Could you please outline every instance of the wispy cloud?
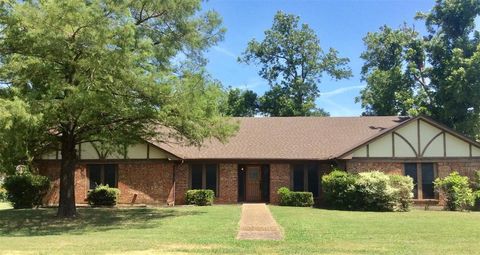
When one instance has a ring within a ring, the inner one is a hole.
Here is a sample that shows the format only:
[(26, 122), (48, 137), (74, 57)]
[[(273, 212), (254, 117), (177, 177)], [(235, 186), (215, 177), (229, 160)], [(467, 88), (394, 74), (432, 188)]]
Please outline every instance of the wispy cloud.
[(353, 109), (345, 106), (336, 102), (335, 101), (328, 98), (321, 98), (320, 100), (324, 103), (330, 106), (331, 107), (325, 107), (325, 111), (326, 109), (329, 113), (330, 111), (331, 116), (357, 116), (361, 115), (361, 110)]
[(249, 79), (245, 82), (241, 84), (233, 85), (232, 86), (233, 88), (246, 89), (257, 91), (259, 89), (267, 86), (267, 82), (261, 79), (257, 78), (253, 78)]
[(218, 52), (232, 58), (237, 59), (237, 54), (236, 54), (229, 50), (225, 48), (218, 46), (213, 46), (213, 49)]
[(332, 97), (338, 95), (354, 90), (359, 90), (364, 88), (366, 86), (362, 85), (358, 85), (356, 86), (352, 86), (339, 88), (331, 91), (320, 93), (321, 98), (323, 98), (323, 99)]

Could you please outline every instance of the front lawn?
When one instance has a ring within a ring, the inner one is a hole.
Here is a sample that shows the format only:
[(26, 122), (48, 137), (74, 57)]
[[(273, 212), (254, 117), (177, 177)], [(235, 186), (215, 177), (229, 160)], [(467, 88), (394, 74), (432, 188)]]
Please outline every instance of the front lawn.
[(243, 241), (235, 240), (241, 209), (238, 205), (226, 206), (158, 208), (104, 209), (79, 209), (82, 216), (74, 220), (59, 220), (54, 217), (55, 209), (23, 210), (0, 210), (0, 253), (13, 254), (31, 253), (56, 254), (62, 253), (99, 254), (142, 254), (211, 253), (250, 254), (254, 253), (269, 254), (290, 254), (294, 253), (307, 254), (317, 253), (344, 254), (480, 254), (480, 213), (469, 213), (417, 210), (405, 213), (346, 212), (304, 208), (270, 206), (271, 212), (285, 231), (285, 241)]

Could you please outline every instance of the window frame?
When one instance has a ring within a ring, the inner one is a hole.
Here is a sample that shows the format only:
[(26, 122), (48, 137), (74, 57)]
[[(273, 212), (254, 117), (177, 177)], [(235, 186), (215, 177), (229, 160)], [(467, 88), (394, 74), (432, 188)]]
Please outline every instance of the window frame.
[(214, 191), (215, 195), (215, 197), (219, 197), (220, 176), (219, 168), (219, 164), (211, 163), (192, 163), (194, 164), (189, 164), (188, 183), (188, 189), (192, 189), (192, 182), (193, 174), (192, 176), (193, 171), (192, 170), (194, 165), (198, 165), (201, 166), (202, 176), (201, 185), (201, 189), (206, 189), (207, 183), (207, 165), (214, 165), (216, 169), (215, 174), (216, 172), (216, 187)]
[(433, 194), (433, 198), (424, 198), (423, 189), (423, 170), (422, 165), (425, 164), (430, 164), (432, 165), (433, 175), (433, 182), (437, 177), (438, 179), (438, 167), (437, 163), (433, 162), (404, 162), (403, 165), (403, 175), (406, 176), (406, 164), (416, 164), (417, 183), (416, 188), (417, 194), (417, 198), (413, 198), (416, 200), (437, 200), (438, 198), (438, 193), (434, 189)]
[[(303, 169), (303, 190), (299, 190), (302, 192), (312, 192), (314, 198), (320, 197), (321, 195), (321, 180), (322, 172), (320, 169), (320, 165), (317, 163), (305, 162), (301, 162), (303, 163), (297, 163), (291, 164), (290, 169), (290, 188), (293, 192), (294, 190), (295, 185), (294, 180), (295, 180), (294, 176), (294, 173), (297, 167), (297, 166), (301, 165)], [(309, 171), (311, 167), (314, 167), (316, 170), (318, 180), (317, 191), (317, 195), (316, 197), (313, 191), (309, 191)]]
[(96, 166), (100, 167), (100, 177), (101, 183), (98, 185), (106, 185), (105, 178), (105, 166), (113, 166), (115, 175), (115, 179), (114, 182), (115, 184), (113, 188), (118, 188), (118, 177), (119, 179), (118, 172), (118, 164), (87, 164), (86, 167), (86, 174), (88, 182), (87, 183), (87, 190), (93, 190), (91, 187), (90, 173), (91, 169), (92, 166)]

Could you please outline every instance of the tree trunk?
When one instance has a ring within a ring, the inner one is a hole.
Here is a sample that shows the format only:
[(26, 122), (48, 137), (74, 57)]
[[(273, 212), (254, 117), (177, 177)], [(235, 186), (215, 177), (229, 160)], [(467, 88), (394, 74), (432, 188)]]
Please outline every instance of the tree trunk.
[(57, 215), (59, 217), (68, 218), (77, 216), (75, 201), (74, 178), (77, 157), (75, 145), (75, 141), (74, 137), (64, 136), (61, 142), (61, 154), (62, 158), (61, 161), (60, 184), (60, 190), (59, 205)]

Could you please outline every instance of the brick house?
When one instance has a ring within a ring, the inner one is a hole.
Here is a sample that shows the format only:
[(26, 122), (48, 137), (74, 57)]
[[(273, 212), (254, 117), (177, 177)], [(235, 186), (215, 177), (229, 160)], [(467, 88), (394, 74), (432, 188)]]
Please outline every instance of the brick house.
[[(127, 148), (123, 155), (102, 151), (94, 144), (82, 144), (77, 147), (79, 161), (75, 174), (75, 195), (77, 203), (84, 204), (88, 190), (101, 183), (117, 187), (121, 190), (120, 203), (133, 204), (184, 204), (184, 193), (189, 189), (209, 188), (215, 191), (217, 203), (258, 202), (277, 203), (277, 190), (284, 186), (296, 190), (313, 192), (314, 196), (321, 199), (321, 177), (335, 167), (351, 172), (379, 170), (389, 174), (410, 175), (415, 181), (415, 199), (419, 202), (436, 202), (437, 196), (433, 189), (434, 178), (446, 176), (454, 170), (471, 177), (480, 167), (480, 144), (426, 117), (413, 118), (392, 116), (380, 117), (295, 117), (239, 118), (240, 131), (225, 144), (214, 140), (206, 142), (201, 148), (184, 146), (178, 144), (147, 141)], [(60, 153), (56, 151), (43, 156), (38, 162), (39, 172), (51, 178), (53, 186), (46, 198), (46, 204), (58, 204), (60, 163)]]

